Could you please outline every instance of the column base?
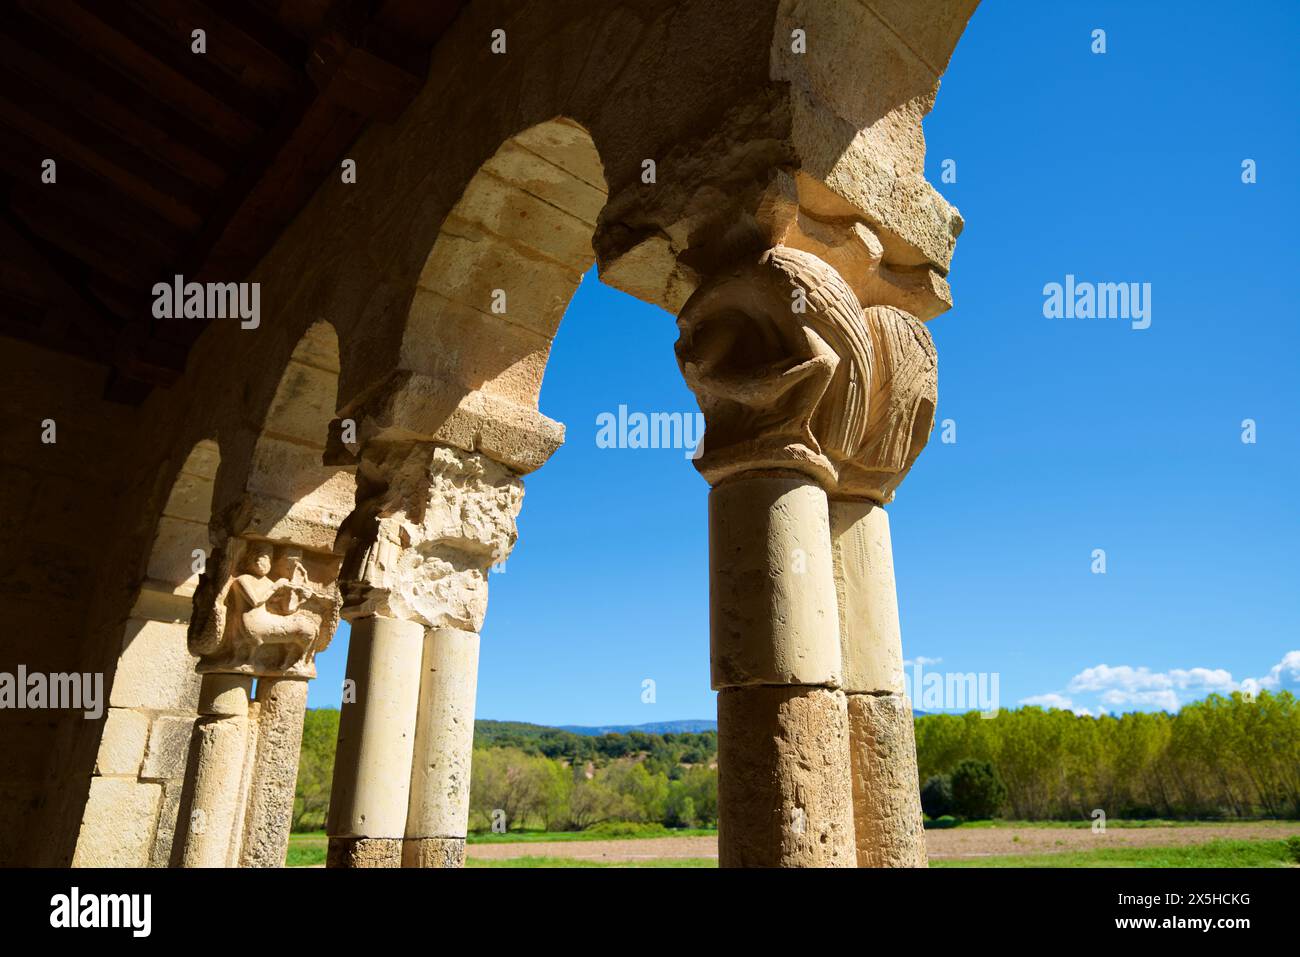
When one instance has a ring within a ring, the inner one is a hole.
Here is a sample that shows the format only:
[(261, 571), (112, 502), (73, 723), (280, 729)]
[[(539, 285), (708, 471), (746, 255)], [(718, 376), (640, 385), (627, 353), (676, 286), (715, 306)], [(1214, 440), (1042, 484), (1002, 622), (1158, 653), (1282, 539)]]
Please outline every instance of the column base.
[(393, 868), (400, 867), (402, 862), (402, 838), (329, 837), (327, 868)]
[(847, 718), (845, 696), (840, 692), (812, 686), (757, 686), (724, 689), (718, 694), (719, 754), (719, 866), (724, 867), (855, 867), (850, 772), (847, 757)]
[(407, 838), (403, 843), (402, 866), (409, 868), (460, 868), (464, 866), (466, 846), (465, 838)]
[(858, 867), (928, 867), (919, 789), (913, 716), (910, 704), (902, 694), (851, 694), (847, 695), (856, 852)]

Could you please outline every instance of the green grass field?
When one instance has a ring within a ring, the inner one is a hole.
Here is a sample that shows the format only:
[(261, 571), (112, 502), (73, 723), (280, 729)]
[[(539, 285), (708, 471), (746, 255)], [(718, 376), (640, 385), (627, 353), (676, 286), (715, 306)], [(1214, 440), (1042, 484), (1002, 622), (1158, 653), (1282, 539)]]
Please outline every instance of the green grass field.
[[(1284, 840), (1216, 840), (1197, 845), (1147, 848), (1118, 848), (1081, 851), (934, 860), (930, 866), (939, 868), (1046, 867), (1091, 868), (1137, 867), (1142, 868), (1245, 868), (1298, 866), (1294, 854)], [(604, 862), (552, 856), (525, 856), (509, 859), (468, 859), (466, 867), (564, 868), (607, 867), (648, 867), (653, 868), (716, 867), (716, 860), (709, 858), (671, 858), (618, 862)], [(323, 833), (291, 834), (286, 867), (305, 867), (325, 864), (326, 839)], [(562, 839), (557, 836), (537, 832), (524, 838), (524, 842)], [(469, 839), (471, 843), (498, 843), (511, 835), (492, 835), (495, 841)], [(569, 835), (568, 840), (592, 840), (594, 836)], [(711, 834), (711, 831), (696, 831), (691, 834)]]
[[(1118, 867), (1161, 868), (1174, 867), (1187, 868), (1216, 867), (1241, 868), (1294, 866), (1284, 841), (1214, 841), (1203, 845), (1171, 848), (1109, 849), (1092, 851), (994, 857), (964, 860), (947, 859), (932, 861), (930, 866), (940, 868), (1003, 868), (1020, 867), (1107, 868)], [(468, 860), (467, 867), (571, 868), (576, 867), (717, 867), (716, 859), (668, 859), (618, 863), (595, 862), (553, 857), (522, 857), (505, 860)]]
[(933, 868), (1002, 868), (1015, 867), (1038, 868), (1051, 867), (1084, 868), (1245, 868), (1297, 866), (1284, 840), (1245, 841), (1233, 840), (1216, 840), (1197, 845), (1170, 847), (1138, 848), (1116, 848), (1085, 851), (935, 860), (930, 863)]
[(548, 831), (518, 831), (503, 833), (472, 833), (466, 838), (469, 845), (484, 844), (587, 841), (638, 838), (716, 836), (717, 828), (701, 828), (669, 830), (660, 825), (650, 825), (631, 829), (620, 829), (617, 833), (603, 832), (596, 830), (560, 832)]
[[(717, 832), (715, 828), (695, 828), (669, 831), (661, 825), (645, 825), (643, 826), (621, 827), (614, 833), (597, 829), (577, 832), (533, 831), (514, 831), (506, 833), (471, 833), (466, 840), (469, 845), (484, 844), (554, 842), (575, 842), (637, 838), (714, 836)], [(291, 833), (286, 863), (286, 867), (305, 867), (324, 864), (327, 850), (327, 834), (323, 831)], [(468, 866), (502, 866), (498, 864), (481, 863)], [(568, 864), (556, 866), (584, 866)], [(661, 866), (678, 866), (670, 864)]]
[[(1147, 819), (1107, 819), (1105, 825), (1107, 829), (1136, 829), (1174, 827), (1230, 826), (1234, 824), (1275, 825), (1282, 827), (1294, 825), (1296, 821), (1267, 819), (1242, 821), (1228, 820), (1184, 820), (1151, 818)], [(1066, 828), (1089, 829), (1094, 825), (1094, 821), (1081, 819), (1069, 820), (1015, 820), (989, 819), (983, 820), (961, 821), (957, 826), (964, 830), (977, 829), (1022, 828)], [(926, 827), (940, 826), (927, 818)]]
[(467, 868), (646, 868), (716, 868), (717, 860), (710, 858), (673, 858), (642, 860), (631, 862), (604, 862), (558, 857), (530, 856), (507, 859), (490, 860), (470, 859), (465, 863)]

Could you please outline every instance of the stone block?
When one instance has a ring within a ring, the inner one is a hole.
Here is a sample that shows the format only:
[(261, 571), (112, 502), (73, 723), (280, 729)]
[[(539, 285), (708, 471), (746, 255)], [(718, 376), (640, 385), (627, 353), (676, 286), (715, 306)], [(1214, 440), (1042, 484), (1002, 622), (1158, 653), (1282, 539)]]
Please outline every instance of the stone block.
[[(492, 235), (473, 223), (450, 219), (434, 246), (420, 276), (419, 285), (479, 311), (503, 316), (506, 320), (549, 338), (553, 336), (588, 263), (569, 266), (531, 255)], [(493, 312), (497, 289), (505, 293), (503, 312)]]
[(91, 781), (90, 793), (83, 815), (73, 862), (73, 867), (143, 867), (149, 865), (162, 796), (161, 785), (124, 779), (96, 778)]
[(176, 585), (187, 582), (197, 577), (193, 569), (195, 558), (193, 552), (196, 548), (210, 554), (211, 548), (208, 526), (204, 523), (163, 515), (159, 520), (147, 570), (149, 578)]
[(154, 843), (150, 855), (149, 866), (159, 868), (170, 866), (183, 787), (179, 780), (162, 784), (162, 797)]
[(114, 679), (109, 703), (111, 707), (182, 711), (195, 709), (200, 678), (195, 671), (197, 658), (189, 653), (186, 642), (187, 626), (181, 623), (169, 623), (133, 618), (128, 620), (123, 648)]
[[(555, 162), (519, 145), (515, 140), (508, 140), (483, 167), (503, 180), (531, 194), (585, 222), (593, 231), (598, 216), (607, 198), (602, 179), (600, 187), (587, 182)], [(593, 171), (588, 167), (588, 176)]]
[(154, 719), (139, 776), (146, 780), (177, 781), (183, 779), (195, 716), (182, 716), (160, 715)]
[(320, 369), (301, 361), (291, 361), (282, 376), (265, 419), (265, 432), (280, 436), (286, 436), (323, 448), (329, 422), (335, 412), (338, 375), (336, 371)]
[(96, 760), (96, 773), (104, 776), (121, 775), (136, 776), (140, 768), (149, 734), (150, 721), (147, 715), (134, 710), (110, 707), (107, 712)]

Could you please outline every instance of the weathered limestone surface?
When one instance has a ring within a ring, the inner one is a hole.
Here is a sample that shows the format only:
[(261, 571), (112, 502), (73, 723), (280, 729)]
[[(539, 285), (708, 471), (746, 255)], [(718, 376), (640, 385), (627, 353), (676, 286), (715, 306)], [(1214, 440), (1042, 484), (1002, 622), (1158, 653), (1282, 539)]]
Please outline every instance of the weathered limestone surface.
[(201, 690), (198, 720), (194, 727), (190, 779), (186, 782), (190, 800), (182, 799), (181, 829), (184, 839), (180, 857), (184, 867), (228, 867), (237, 864), (239, 851), (239, 833), (246, 792), (245, 776), (253, 725), (249, 717), (249, 699), (253, 678), (245, 676), (213, 673), (206, 676)]
[(850, 774), (846, 759), (847, 713), (843, 692), (792, 685), (724, 689), (718, 695), (719, 807), (728, 809), (720, 820), (719, 863), (721, 867), (853, 867), (855, 862)]
[(200, 678), (194, 671), (195, 660), (185, 647), (186, 624), (132, 618), (127, 624), (125, 640), (110, 697), (110, 704), (115, 707), (161, 710), (168, 709), (193, 709), (197, 700)]
[[(487, 602), (487, 578), (491, 566), (505, 561), (517, 537), (515, 522), (522, 501), (522, 484), (513, 472), (484, 455), (429, 442), (375, 442), (362, 449), (358, 471), (358, 506), (341, 531), (348, 616), (356, 616), (347, 675), (357, 681), (357, 703), (343, 707), (329, 824), (330, 842), (351, 849), (359, 838), (407, 838), (407, 847), (397, 858), (404, 866), (456, 866), (467, 827), (479, 637)], [(337, 866), (372, 866), (370, 856), (341, 849), (333, 858)], [(373, 675), (390, 675), (402, 672), (400, 687), (385, 677), (384, 695), (400, 694), (400, 700), (378, 697)], [(391, 861), (385, 851), (373, 860)], [(409, 696), (414, 681), (418, 697)]]
[(140, 769), (149, 735), (149, 720), (146, 715), (126, 709), (109, 708), (96, 764), (96, 772), (101, 775), (136, 775)]
[(265, 541), (231, 538), (221, 554), (215, 573), (205, 577), (196, 597), (198, 612), (189, 632), (189, 650), (200, 657), (198, 671), (278, 677), (287, 675), (307, 679), (315, 676), (315, 654), (329, 645), (337, 624), (342, 601), (335, 584), (339, 561), (335, 556), (307, 552), (296, 545), (277, 545)]
[(832, 500), (829, 506), (843, 666), (843, 689), (848, 693), (871, 692), (902, 692), (904, 679), (901, 638), (888, 516), (884, 508), (869, 502)]
[(465, 838), (408, 838), (403, 843), (402, 866), (420, 868), (459, 868), (465, 866)]
[(380, 615), (418, 622), (429, 627), (451, 626), (477, 632), (487, 609), (487, 568), (506, 559), (517, 536), (515, 520), (522, 503), (523, 485), (514, 474), (484, 455), (464, 453), (432, 442), (369, 446), (358, 470), (357, 507), (344, 526), (339, 540), (349, 548), (344, 566), (350, 615)]
[(679, 318), (678, 361), (687, 382), (698, 398), (708, 426), (696, 467), (714, 485), (741, 470), (795, 468), (840, 494), (887, 502), (923, 447), (932, 427), (936, 394), (936, 357), (930, 334), (917, 319), (892, 306), (860, 306), (857, 294), (838, 271), (815, 255), (779, 245), (708, 280), (686, 303)]
[[(425, 633), (418, 718), (413, 756), (410, 799), (406, 828), (407, 847), (406, 860), (420, 860), (426, 840), (463, 839), (467, 832), (479, 646), (478, 634), (454, 628), (429, 628)], [(429, 864), (410, 864), (406, 866), (434, 866)]]
[[(213, 485), (214, 547), (238, 536), (330, 552), (327, 532), (344, 518), (310, 489), (337, 503), (344, 478), (277, 481), (303, 423), (331, 407), (358, 424), (358, 442), (436, 442), (488, 457), (520, 476), (541, 464), (562, 438), (563, 428), (537, 413), (536, 400), (555, 322), (586, 263), (585, 234), (606, 282), (677, 313), (699, 287), (780, 247), (814, 256), (841, 277), (880, 342), (899, 346), (898, 360), (871, 359), (873, 381), (926, 366), (919, 324), (948, 306), (947, 272), (961, 217), (924, 181), (921, 121), (975, 0), (673, 0), (660, 4), (558, 0), (543, 5), (475, 3), (462, 12), (431, 58), (429, 83), (399, 119), (370, 126), (349, 151), (361, 173), (356, 184), (326, 183), (245, 279), (263, 287), (260, 328), (215, 322), (194, 345), (184, 378), (130, 410), (101, 401), (103, 373), (80, 361), (14, 343), (3, 352), (0, 392), (9, 415), (0, 453), (5, 468), (0, 587), (13, 601), (11, 656), (45, 670), (114, 672), (113, 703), (125, 708), (194, 696), (193, 677), (136, 682), (118, 663), (124, 630), (148, 568), (181, 570), (180, 549), (204, 519), (180, 500), (175, 522), (158, 523), (188, 450), (219, 435), (221, 467)], [(61, 863), (71, 859), (101, 740), (80, 718), (4, 714), (0, 724), (0, 863)], [(918, 446), (900, 439), (926, 420), (925, 389), (899, 390), (884, 443), (848, 460), (834, 481), (797, 464), (819, 461), (797, 449), (794, 468), (834, 494), (886, 502)], [(319, 402), (318, 360), (296, 349), (318, 322), (338, 334), (338, 400)], [(474, 574), (450, 561), (439, 578), (454, 599), (437, 623), (476, 631)], [(186, 652), (156, 628), (140, 626), (125, 652), (152, 661), (147, 645), (177, 664)], [(794, 351), (788, 371), (812, 361), (795, 391), (824, 373), (826, 355)], [(59, 419), (60, 443), (38, 447), (32, 425), (50, 414)], [(494, 57), (482, 39), (498, 26), (508, 31), (512, 55)], [(397, 589), (397, 600), (423, 618), (431, 596)], [(501, 287), (513, 303), (500, 315), (479, 297)], [(280, 437), (258, 431), (274, 408), (287, 414)], [(812, 430), (823, 459), (843, 437)], [(476, 177), (487, 163), (504, 186), (486, 192)], [(790, 32), (807, 30), (808, 52), (791, 52)], [(162, 529), (166, 553), (153, 564), (149, 546)], [(641, 181), (646, 158), (657, 162), (656, 184)], [(521, 257), (540, 264), (521, 282)]]
[[(331, 845), (357, 847), (356, 839), (384, 839), (396, 843), (396, 861), (401, 859), (401, 839), (405, 834), (419, 693), (424, 627), (418, 622), (370, 616), (352, 620), (347, 670), (348, 680), (355, 683), (355, 701), (343, 700), (327, 827)], [(349, 859), (371, 860), (378, 853), (363, 846), (344, 855)]]
[[(786, 235), (815, 240), (856, 282), (814, 253), (779, 245), (704, 280), (681, 310), (676, 351), (680, 367), (706, 418), (707, 432), (695, 464), (710, 484), (711, 643), (714, 687), (720, 690), (719, 746), (732, 760), (719, 762), (720, 863), (819, 864), (828, 859), (788, 852), (789, 831), (757, 831), (760, 810), (784, 807), (791, 794), (816, 793), (850, 808), (848, 830), (854, 829), (850, 791), (836, 775), (852, 753), (872, 746), (852, 738), (848, 720), (802, 737), (800, 762), (776, 759), (734, 716), (724, 724), (721, 715), (744, 705), (753, 726), (766, 727), (786, 712), (764, 715), (764, 707), (791, 707), (781, 694), (807, 695), (807, 685), (863, 691), (892, 690), (901, 684), (901, 649), (887, 523), (878, 504), (889, 501), (929, 436), (937, 395), (933, 342), (921, 322), (893, 305), (864, 305), (861, 296), (879, 291), (880, 241), (864, 224), (825, 226), (785, 203)], [(862, 844), (892, 846), (906, 836), (883, 831), (903, 826), (894, 793), (857, 825)], [(909, 751), (913, 772), (887, 785), (916, 793), (915, 754)], [(863, 767), (857, 790), (872, 791), (877, 767)], [(900, 745), (886, 757), (899, 761)]]
[(178, 781), (183, 777), (189, 742), (195, 718), (191, 716), (171, 716), (163, 715), (154, 719), (140, 772), (141, 779), (165, 781)]
[(712, 686), (716, 690), (750, 685), (781, 684), (838, 686), (842, 672), (825, 492), (799, 474), (767, 475), (748, 473), (712, 488), (709, 498), (710, 544), (710, 591)]
[(257, 747), (249, 789), (249, 798), (243, 824), (244, 829), (239, 866), (280, 867), (284, 865), (292, 816), (308, 689), (307, 680), (297, 678), (262, 678), (257, 687), (258, 721)]
[(150, 849), (148, 867), (170, 867), (174, 858), (181, 804), (184, 793), (183, 779), (176, 778), (162, 783), (162, 798), (158, 814), (157, 828), (153, 843)]
[(913, 714), (909, 701), (900, 694), (849, 694), (847, 700), (850, 735), (854, 826), (856, 830), (857, 863), (859, 867), (927, 867), (923, 822), (918, 785)]
[(403, 843), (400, 838), (352, 838), (330, 837), (327, 855), (327, 868), (397, 868), (402, 864)]
[(100, 777), (93, 779), (73, 866), (108, 867), (141, 867), (150, 864), (149, 849), (156, 829), (162, 792), (161, 785), (132, 780)]

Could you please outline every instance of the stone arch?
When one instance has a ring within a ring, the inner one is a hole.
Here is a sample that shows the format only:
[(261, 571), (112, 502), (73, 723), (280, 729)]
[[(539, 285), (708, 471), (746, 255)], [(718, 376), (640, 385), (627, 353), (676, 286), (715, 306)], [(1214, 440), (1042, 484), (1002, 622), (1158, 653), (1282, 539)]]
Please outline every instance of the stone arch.
[(596, 257), (591, 246), (597, 219), (608, 195), (601, 161), (588, 130), (570, 119), (559, 117), (528, 128), (506, 140), (480, 168), (446, 218), (419, 275), (402, 340), (401, 367), (456, 381), (461, 385), (535, 409), (550, 346), (569, 301)]
[(191, 728), (195, 720), (199, 686), (194, 657), (186, 647), (186, 633), (200, 575), (195, 569), (201, 552), (206, 565), (214, 485), (220, 460), (217, 442), (205, 438), (194, 445), (178, 472), (157, 523), (143, 581), (126, 624), (90, 788), (73, 860), (74, 866), (165, 866), (170, 857)]
[(296, 540), (301, 546), (330, 550), (339, 524), (351, 509), (356, 485), (347, 467), (323, 462), (329, 425), (334, 416), (340, 370), (339, 341), (332, 324), (320, 320), (307, 328), (295, 347), (281, 375), (255, 444), (245, 486), (248, 524), (244, 530), (271, 539)]
[(315, 653), (328, 645), (337, 626), (341, 602), (336, 584), (341, 557), (334, 550), (336, 532), (354, 504), (355, 482), (350, 465), (325, 463), (325, 440), (335, 411), (340, 365), (338, 338), (331, 324), (320, 320), (309, 327), (299, 340), (280, 375), (252, 449), (241, 495), (216, 518), (214, 559), (197, 592), (188, 641), (202, 682), (181, 809), (184, 820), (203, 819), (202, 830), (191, 828), (173, 852), (172, 863), (187, 866), (282, 866), (291, 820), (308, 680), (315, 676)]
[[(359, 682), (357, 703), (343, 706), (328, 827), (330, 866), (448, 866), (462, 861), (479, 632), (487, 602), (487, 571), (513, 548), (524, 475), (541, 466), (563, 440), (564, 429), (536, 409), (552, 337), (587, 264), (599, 261), (602, 281), (676, 314), (729, 275), (747, 277), (727, 311), (747, 317), (767, 294), (749, 271), (783, 248), (825, 264), (844, 315), (866, 321), (866, 310), (888, 310), (885, 331), (907, 347), (880, 357), (882, 408), (905, 410), (928, 433), (933, 364), (921, 323), (950, 305), (946, 276), (961, 217), (923, 180), (921, 122), (971, 3), (944, 4), (940, 21), (918, 25), (908, 6), (775, 2), (761, 8), (724, 5), (736, 21), (706, 23), (714, 5), (691, 5), (671, 23), (629, 15), (603, 23), (609, 56), (592, 55), (585, 12), (541, 37), (508, 27), (527, 57), (465, 56), (467, 86), (427, 87), (391, 131), (372, 131), (355, 149), (391, 195), (368, 210), (349, 204), (347, 251), (330, 261), (338, 270), (313, 294), (328, 302), (359, 358), (331, 433), (329, 459), (358, 462), (357, 506), (340, 532), (347, 614), (353, 625), (347, 673)], [(718, 574), (736, 601), (715, 603), (715, 622), (753, 618), (770, 632), (714, 657), (737, 657), (757, 642), (773, 660), (715, 672), (715, 687), (729, 702), (727, 767), (758, 771), (730, 776), (731, 863), (841, 866), (855, 860), (847, 692), (842, 690), (840, 635), (829, 514), (832, 495), (883, 503), (892, 493), (864, 462), (862, 481), (846, 482), (830, 468), (809, 476), (805, 450), (782, 441), (779, 465), (794, 475), (765, 476), (774, 463), (738, 459), (719, 480), (719, 553), (742, 557)], [(818, 555), (817, 588), (772, 587), (806, 597), (807, 622), (765, 616), (776, 600), (731, 586), (780, 578), (769, 559), (791, 543), (743, 537), (755, 529), (777, 528), (787, 495), (800, 503), (801, 550)], [(699, 64), (728, 63), (727, 77), (673, 58), (636, 57), (643, 31), (687, 35), (692, 16), (711, 47)], [(790, 354), (772, 356), (771, 369), (829, 369), (831, 348), (797, 329)], [(785, 742), (776, 723), (787, 708), (806, 709), (818, 740)], [(805, 833), (786, 796), (818, 793), (819, 840)], [(320, 270), (311, 241), (291, 244), (279, 265)], [(795, 27), (822, 39), (806, 64), (787, 44)], [(858, 453), (900, 433), (894, 418), (851, 444)], [(449, 128), (476, 130), (461, 150), (446, 150), (442, 139)], [(469, 51), (481, 7), (457, 21)], [(545, 66), (575, 64), (560, 81), (542, 75)], [(813, 660), (819, 667), (792, 671), (782, 663)], [(902, 478), (891, 451), (886, 479)], [(356, 424), (355, 444), (341, 438), (347, 424)], [(779, 818), (790, 826), (778, 836), (769, 825)], [(822, 769), (800, 780), (792, 767)], [(449, 160), (431, 175), (430, 157)], [(320, 228), (344, 228), (320, 214)], [(308, 234), (311, 211), (297, 223)]]
[(332, 434), (332, 461), (348, 461), (371, 439), (423, 438), (487, 455), (520, 475), (538, 468), (563, 440), (563, 426), (538, 413), (538, 399), (552, 341), (575, 290), (597, 258), (592, 242), (608, 197), (603, 161), (591, 133), (578, 121), (560, 114), (507, 136), (468, 180), (462, 194), (446, 214), (416, 272), (400, 331), (394, 370), (350, 401), (331, 427), (336, 434), (345, 420), (357, 423), (357, 442), (351, 447)]

